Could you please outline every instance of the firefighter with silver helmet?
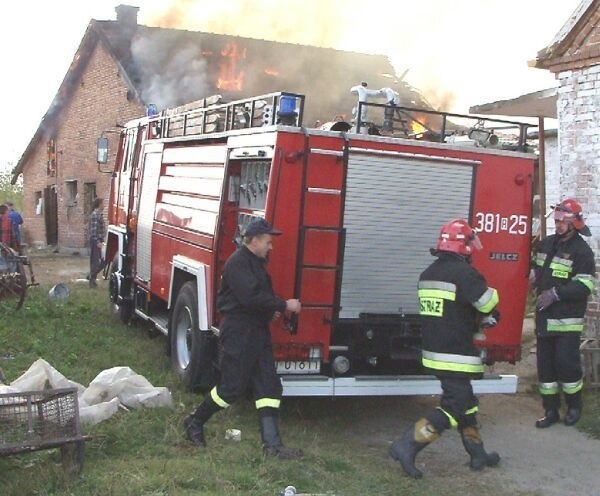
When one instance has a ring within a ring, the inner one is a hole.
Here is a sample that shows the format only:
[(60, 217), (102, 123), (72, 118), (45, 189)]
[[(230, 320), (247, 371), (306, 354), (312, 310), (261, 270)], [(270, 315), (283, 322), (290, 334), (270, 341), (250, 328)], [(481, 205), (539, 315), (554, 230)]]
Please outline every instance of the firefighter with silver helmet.
[(474, 335), (479, 332), (481, 327), (491, 327), (497, 323), (499, 315), (496, 309), (499, 298), (496, 290), (488, 286), (485, 279), (470, 263), (473, 251), (481, 249), (482, 245), (475, 230), (463, 219), (455, 219), (442, 226), (436, 249), (431, 253), (438, 258), (421, 274), (418, 285), (418, 293), (422, 326), (422, 365), (440, 380), (442, 389), (440, 405), (410, 427), (401, 438), (394, 442), (390, 450), (391, 457), (400, 462), (405, 472), (413, 478), (422, 478), (422, 473), (415, 465), (415, 456), (426, 446), (437, 439), (447, 428), (457, 428), (461, 435), (464, 448), (470, 456), (470, 467), (474, 470), (480, 470), (487, 466), (498, 465), (500, 458), (496, 452), (486, 453), (477, 426), (478, 401), (473, 392), (471, 380), (481, 378), (484, 370), (480, 353), (473, 343)]
[(584, 327), (584, 319), (588, 298), (595, 286), (595, 261), (593, 252), (581, 235), (592, 236), (584, 221), (581, 206), (575, 199), (565, 199), (554, 208), (555, 234), (540, 241), (534, 260), (534, 283), (537, 295), (536, 306), (537, 362), (539, 385), (545, 415), (535, 422), (536, 428), (547, 428), (560, 420), (560, 391), (564, 394), (567, 410), (564, 420), (564, 425), (574, 425), (581, 418), (582, 406), (581, 390), (583, 385), (581, 361), (579, 349), (581, 333)]

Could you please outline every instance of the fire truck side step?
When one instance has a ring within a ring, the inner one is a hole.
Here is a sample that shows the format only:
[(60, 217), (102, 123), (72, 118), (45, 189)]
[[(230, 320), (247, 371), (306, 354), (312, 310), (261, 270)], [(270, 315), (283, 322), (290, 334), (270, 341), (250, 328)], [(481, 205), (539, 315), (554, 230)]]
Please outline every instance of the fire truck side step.
[[(302, 375), (287, 375), (281, 377), (284, 396), (402, 396), (406, 395), (441, 394), (440, 382), (433, 376), (365, 376), (332, 378), (324, 376)], [(503, 394), (516, 393), (518, 380), (517, 375), (485, 375), (483, 379), (472, 381), (474, 392), (478, 394), (486, 394), (490, 393)]]
[(150, 317), (150, 319), (158, 330), (165, 335), (168, 335), (168, 315), (166, 314), (162, 314), (160, 315), (154, 315)]

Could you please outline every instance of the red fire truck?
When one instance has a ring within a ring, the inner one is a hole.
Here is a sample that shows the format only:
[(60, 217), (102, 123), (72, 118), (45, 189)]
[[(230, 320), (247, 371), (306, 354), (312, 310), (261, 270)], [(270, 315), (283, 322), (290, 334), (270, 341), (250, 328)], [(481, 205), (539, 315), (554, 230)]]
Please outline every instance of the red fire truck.
[[(420, 364), (420, 323), (416, 290), (419, 273), (433, 260), (429, 251), (436, 243), (440, 226), (452, 218), (466, 218), (479, 230), (484, 249), (473, 256), (473, 263), (499, 292), (502, 321), (478, 343), (487, 362), (518, 360), (528, 280), (535, 154), (525, 152), (527, 124), (496, 120), (493, 128), (485, 119), (471, 117), (471, 128), (455, 123), (467, 116), (360, 101), (355, 123), (333, 122), (316, 129), (302, 127), (303, 95), (278, 93), (223, 104), (207, 99), (130, 122), (122, 131), (112, 181), (106, 258), (112, 261), (109, 297), (123, 322), (139, 317), (166, 335), (172, 365), (190, 389), (206, 389), (213, 384), (218, 366), (219, 316), (216, 307), (216, 296), (223, 265), (241, 242), (241, 232), (250, 220), (262, 216), (285, 234), (276, 238), (268, 265), (276, 293), (284, 298), (300, 298), (303, 308), (297, 319), (283, 318), (271, 324), (275, 358), (286, 395), (377, 395), (430, 394), (440, 392), (438, 380), (423, 373)], [(518, 378), (512, 375), (489, 375), (474, 384), (476, 392), (515, 392)], [(515, 127), (514, 142), (498, 140), (501, 128)], [(366, 107), (376, 117), (366, 120)]]

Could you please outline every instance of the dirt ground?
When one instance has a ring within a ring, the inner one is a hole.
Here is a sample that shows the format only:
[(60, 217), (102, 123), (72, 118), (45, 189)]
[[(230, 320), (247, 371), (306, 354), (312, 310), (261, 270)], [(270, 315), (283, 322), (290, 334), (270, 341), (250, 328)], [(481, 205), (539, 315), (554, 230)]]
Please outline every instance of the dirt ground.
[[(519, 378), (518, 393), (513, 395), (480, 395), (480, 414), (481, 432), (487, 449), (496, 451), (503, 457), (498, 468), (486, 470), (476, 477), (487, 487), (501, 487), (505, 492), (512, 491), (545, 496), (586, 495), (600, 495), (600, 485), (598, 481), (598, 461), (600, 454), (600, 441), (592, 439), (572, 427), (566, 427), (561, 423), (544, 430), (534, 428), (534, 422), (542, 413), (540, 401), (531, 393), (536, 387), (535, 356), (532, 320), (524, 319), (523, 358), (517, 365), (499, 364), (492, 371), (498, 373), (517, 374)], [(357, 418), (350, 435), (363, 438), (366, 444), (380, 446), (382, 455), (386, 453), (391, 441), (401, 434), (412, 422), (437, 405), (437, 398), (432, 396), (419, 397), (378, 398), (374, 408), (367, 408), (368, 413)], [(442, 438), (419, 455), (418, 464), (428, 478), (443, 484), (450, 479), (462, 481), (467, 487), (474, 476), (465, 463), (467, 459), (457, 432), (446, 432)], [(37, 281), (47, 285), (61, 283), (72, 284), (87, 284), (88, 256), (34, 251), (30, 255)], [(100, 281), (101, 291), (106, 285), (106, 281)], [(341, 403), (355, 399), (342, 399)]]
[(85, 255), (65, 253), (55, 253), (45, 250), (39, 250), (31, 249), (27, 253), (32, 265), (35, 278), (38, 283), (45, 285), (53, 285), (58, 283), (71, 284), (75, 283), (80, 284), (86, 283), (85, 277), (89, 271), (89, 257)]
[[(497, 394), (479, 395), (481, 433), (487, 451), (497, 451), (502, 457), (499, 467), (486, 470), (476, 476), (484, 486), (503, 488), (502, 494), (513, 492), (547, 496), (586, 495), (600, 495), (600, 485), (598, 481), (598, 458), (600, 454), (600, 441), (591, 438), (572, 427), (567, 427), (560, 423), (546, 429), (536, 429), (534, 423), (542, 414), (541, 402), (531, 393), (537, 386), (535, 365), (536, 357), (533, 348), (533, 322), (527, 318), (524, 323), (524, 358), (516, 365), (496, 366), (494, 372), (519, 375), (518, 394)], [(388, 405), (377, 410), (382, 413), (359, 420), (355, 431), (387, 446), (413, 422), (439, 403), (436, 397), (391, 398)], [(417, 459), (417, 464), (427, 478), (448, 486), (451, 495), (453, 487), (452, 481), (461, 481), (467, 486), (474, 475), (466, 465), (467, 459), (457, 432), (448, 431), (434, 444), (422, 451)]]

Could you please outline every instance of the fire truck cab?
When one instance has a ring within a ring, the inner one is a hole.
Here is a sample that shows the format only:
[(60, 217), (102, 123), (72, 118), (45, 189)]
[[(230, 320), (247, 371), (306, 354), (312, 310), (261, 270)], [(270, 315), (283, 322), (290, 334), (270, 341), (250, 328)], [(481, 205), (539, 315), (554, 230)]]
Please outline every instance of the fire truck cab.
[[(218, 374), (219, 315), (215, 303), (223, 264), (239, 245), (245, 224), (262, 216), (284, 233), (274, 239), (268, 266), (276, 293), (284, 298), (300, 298), (303, 308), (297, 319), (285, 316), (271, 324), (274, 355), (286, 395), (369, 395), (432, 394), (441, 391), (437, 379), (424, 375), (420, 363), (420, 318), (416, 291), (419, 274), (432, 261), (430, 248), (435, 246), (441, 225), (453, 218), (465, 218), (479, 230), (484, 249), (473, 256), (473, 263), (499, 292), (502, 320), (478, 344), (488, 363), (518, 360), (528, 280), (535, 155), (523, 152), (525, 125), (514, 123), (520, 132), (513, 150), (481, 146), (494, 132), (480, 124), (473, 128), (479, 134), (466, 145), (447, 139), (459, 134), (450, 114), (374, 103), (371, 112), (381, 111), (384, 127), (365, 121), (361, 101), (354, 126), (333, 122), (318, 130), (302, 127), (303, 95), (276, 93), (224, 104), (208, 99), (129, 122), (122, 132), (111, 184), (106, 258), (112, 261), (109, 285), (111, 301), (123, 322), (140, 317), (166, 335), (172, 365), (189, 389), (209, 389)], [(517, 376), (488, 376), (474, 383), (475, 392), (516, 392)], [(394, 122), (402, 122), (400, 135), (394, 132)], [(439, 131), (433, 129), (434, 118), (442, 124)], [(406, 122), (420, 124), (416, 133)]]

